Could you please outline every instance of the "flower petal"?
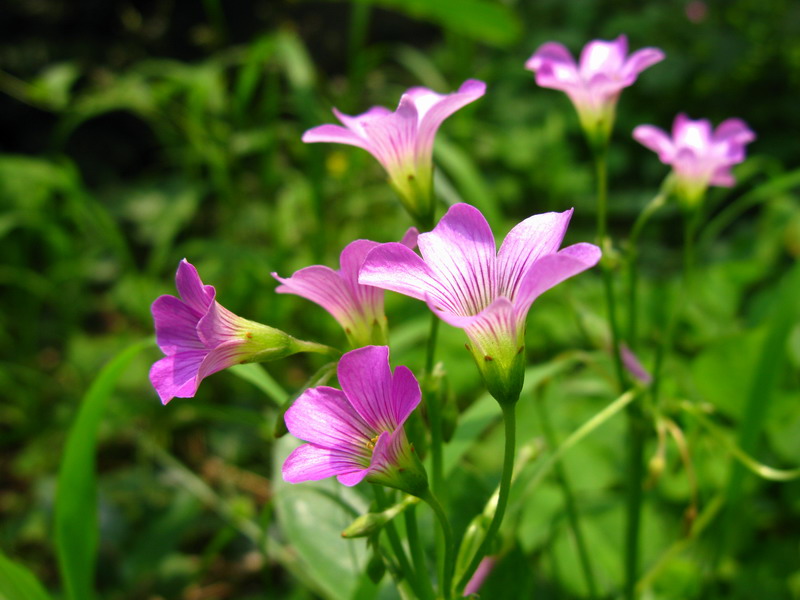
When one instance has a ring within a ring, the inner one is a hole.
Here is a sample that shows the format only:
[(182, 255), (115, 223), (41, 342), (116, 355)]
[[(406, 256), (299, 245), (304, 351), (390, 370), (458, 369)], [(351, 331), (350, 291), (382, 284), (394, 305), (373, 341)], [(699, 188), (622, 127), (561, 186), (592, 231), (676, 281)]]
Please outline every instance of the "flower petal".
[(595, 40), (585, 45), (581, 53), (579, 64), (579, 70), (581, 77), (588, 82), (595, 74), (602, 73), (612, 79), (619, 74), (625, 63), (628, 47), (626, 35), (621, 35), (613, 41)]
[(382, 432), (376, 441), (370, 465), (370, 471), (381, 471), (389, 473), (397, 466), (400, 458), (408, 448), (409, 444), (407, 437), (403, 428), (400, 428), (392, 432), (386, 431)]
[(400, 241), (401, 244), (406, 246), (410, 249), (416, 249), (419, 232), (416, 227), (410, 227), (406, 232)]
[(601, 256), (601, 250), (596, 246), (586, 243), (580, 243), (568, 247), (555, 254), (544, 256), (532, 266), (524, 276), (519, 289), (518, 296), (514, 302), (515, 312), (520, 318), (524, 318), (534, 300), (541, 294), (565, 280), (597, 264)]
[(639, 125), (633, 131), (633, 138), (646, 147), (657, 153), (662, 163), (670, 164), (675, 154), (675, 149), (672, 140), (666, 132), (659, 128), (649, 125)]
[[(337, 370), (339, 382), (350, 403), (367, 424), (377, 431), (391, 431), (397, 428), (419, 402), (419, 388), (412, 374), (410, 382), (405, 369), (401, 370), (400, 381), (395, 384), (389, 362), (389, 348), (385, 346), (366, 346), (347, 353), (340, 360)], [(395, 390), (399, 395), (395, 397)]]
[(360, 269), (368, 253), (379, 244), (369, 240), (356, 240), (345, 246), (340, 255), (340, 270), (339, 275), (357, 304), (355, 308), (357, 312), (375, 316), (383, 312), (383, 291), (374, 287), (359, 284), (358, 279)]
[(361, 121), (360, 125), (364, 132), (364, 136), (369, 140), (369, 150), (391, 175), (393, 171), (411, 163), (414, 158), (418, 124), (418, 114), (412, 100), (403, 96), (396, 111), (381, 117)]
[(452, 306), (447, 290), (442, 289), (429, 268), (419, 255), (401, 243), (392, 242), (379, 245), (370, 251), (359, 272), (359, 283), (397, 292), (420, 300), (424, 300), (429, 297), (440, 305)]
[(199, 337), (207, 347), (212, 348), (224, 343), (231, 341), (242, 331), (242, 324), (246, 321), (225, 308), (215, 301), (211, 305), (206, 315), (201, 318), (197, 324), (196, 329)]
[(539, 47), (535, 53), (525, 62), (525, 68), (536, 73), (536, 84), (542, 87), (566, 91), (581, 85), (576, 63), (568, 49), (560, 43), (548, 42)]
[(206, 351), (187, 351), (164, 357), (152, 365), (149, 375), (152, 384), (156, 390), (163, 404), (167, 404), (173, 397), (187, 398), (195, 396), (198, 385), (197, 374), (201, 363), (206, 355)]
[(215, 297), (215, 291), (213, 286), (203, 284), (195, 267), (184, 258), (180, 263), (176, 275), (176, 286), (182, 300), (192, 309), (200, 314), (204, 314)]
[(304, 444), (293, 450), (282, 466), (282, 475), (285, 482), (292, 483), (298, 483), (308, 481), (317, 481), (328, 477), (348, 474), (364, 470), (364, 467), (354, 460), (352, 456), (338, 451), (334, 449), (324, 448), (311, 444)]
[(200, 315), (180, 300), (171, 295), (163, 295), (156, 299), (151, 306), (151, 310), (154, 320), (157, 342), (160, 349), (166, 354), (172, 354), (186, 350), (204, 350), (206, 347), (199, 337), (196, 328)]
[(563, 240), (572, 215), (573, 209), (561, 213), (551, 212), (531, 216), (514, 227), (505, 238), (498, 253), (499, 294), (514, 300), (520, 282), (527, 271), (540, 257), (557, 252)]
[(419, 235), (418, 244), (423, 258), (443, 294), (449, 301), (444, 308), (461, 315), (475, 315), (491, 303), (497, 292), (496, 246), (493, 234), (486, 220), (479, 210), (467, 204), (460, 203), (451, 207), (432, 231)]
[(317, 143), (321, 142), (340, 143), (358, 147), (366, 150), (371, 151), (369, 144), (365, 139), (354, 132), (342, 126), (331, 124), (325, 124), (313, 128), (306, 131), (301, 138), (304, 143)]
[(317, 304), (331, 314), (340, 324), (344, 328), (349, 327), (358, 315), (358, 308), (350, 288), (340, 274), (326, 266), (315, 265), (298, 270), (289, 278), (282, 278), (273, 272), (272, 276), (282, 284), (275, 289), (277, 293), (290, 293), (300, 296)]
[(199, 367), (197, 375), (198, 382), (212, 374), (230, 367), (241, 363), (243, 356), (242, 352), (243, 340), (232, 340), (221, 344), (211, 350), (203, 360)]
[(658, 48), (650, 47), (639, 49), (635, 52), (626, 60), (622, 69), (622, 80), (628, 85), (632, 85), (640, 73), (651, 66), (665, 59), (665, 53)]
[(446, 95), (440, 95), (426, 90), (429, 94), (417, 95), (414, 100), (419, 114), (419, 124), (416, 143), (416, 155), (427, 157), (431, 155), (435, 135), (444, 120), (458, 110), (480, 98), (485, 94), (486, 84), (478, 80), (471, 79), (464, 82), (457, 92)]
[(344, 392), (330, 387), (323, 386), (309, 389), (302, 393), (284, 415), (287, 428), (295, 437), (322, 447), (342, 451), (356, 458), (360, 457), (368, 460), (369, 452), (365, 444), (377, 434), (352, 407)]

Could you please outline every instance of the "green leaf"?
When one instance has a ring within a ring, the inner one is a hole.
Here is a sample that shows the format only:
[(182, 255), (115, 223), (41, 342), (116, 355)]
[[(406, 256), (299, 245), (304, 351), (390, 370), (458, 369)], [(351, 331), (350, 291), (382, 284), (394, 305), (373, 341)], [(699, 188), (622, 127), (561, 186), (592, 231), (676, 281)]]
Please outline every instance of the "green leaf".
[(26, 568), (19, 564), (0, 554), (0, 600), (50, 600), (50, 596), (45, 589), (32, 573)]
[(58, 477), (55, 511), (55, 533), (59, 567), (67, 598), (71, 600), (91, 600), (94, 596), (94, 574), (98, 541), (95, 457), (98, 430), (108, 401), (118, 380), (134, 357), (142, 350), (152, 345), (152, 340), (144, 340), (122, 351), (103, 368), (83, 398), (78, 414), (69, 433)]

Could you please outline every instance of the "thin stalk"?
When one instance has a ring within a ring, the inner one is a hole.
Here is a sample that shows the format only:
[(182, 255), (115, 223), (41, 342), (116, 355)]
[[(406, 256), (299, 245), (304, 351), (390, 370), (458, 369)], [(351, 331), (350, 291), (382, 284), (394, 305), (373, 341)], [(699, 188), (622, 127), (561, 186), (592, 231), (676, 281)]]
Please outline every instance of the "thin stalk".
[[(411, 565), (403, 547), (397, 530), (393, 521), (389, 521), (384, 528), (389, 539), (390, 545), (397, 561), (401, 572), (418, 597), (422, 597), (418, 589), (416, 574)], [(374, 485), (373, 488), (378, 509), (382, 510), (388, 507), (388, 502), (383, 489), (380, 485)]]
[(422, 593), (422, 600), (435, 600), (435, 593), (427, 569), (424, 551), (419, 535), (416, 516), (416, 506), (410, 506), (404, 513), (407, 535), (413, 563), (417, 578), (417, 584), (419, 589)]
[(446, 600), (452, 598), (452, 581), (455, 563), (455, 541), (452, 529), (446, 514), (441, 504), (437, 499), (435, 495), (428, 490), (422, 499), (430, 505), (436, 515), (441, 527), (445, 541), (445, 553), (442, 576), (440, 583), (440, 594)]
[[(556, 462), (554, 468), (557, 482), (561, 487), (567, 513), (577, 546), (579, 558), (589, 593), (589, 597), (594, 600), (598, 597), (596, 584), (585, 540), (580, 522), (579, 514), (572, 489), (565, 468), (561, 462)], [(544, 434), (548, 444), (552, 448), (557, 448), (557, 440), (542, 396), (539, 400), (534, 402), (538, 410)]]
[[(442, 419), (440, 399), (436, 393), (427, 393), (426, 399), (431, 432), (432, 480), (433, 491), (438, 496), (443, 495), (443, 448)], [(432, 314), (426, 354), (425, 371), (427, 377), (432, 378), (439, 324), (440, 321), (437, 316)]]
[(505, 433), (504, 459), (497, 505), (492, 521), (482, 542), (457, 585), (456, 591), (460, 594), (468, 583), (481, 561), (488, 551), (492, 542), (500, 527), (507, 507), (514, 464), (516, 443), (515, 439), (516, 425), (515, 404), (502, 404)]

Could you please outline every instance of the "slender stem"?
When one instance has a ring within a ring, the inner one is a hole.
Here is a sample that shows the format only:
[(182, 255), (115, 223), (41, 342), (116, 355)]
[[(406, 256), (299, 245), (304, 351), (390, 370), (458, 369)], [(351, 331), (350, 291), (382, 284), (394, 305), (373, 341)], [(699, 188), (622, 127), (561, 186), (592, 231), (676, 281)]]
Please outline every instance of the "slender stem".
[[(554, 466), (556, 478), (562, 489), (568, 517), (575, 539), (582, 568), (589, 593), (589, 598), (594, 599), (598, 597), (594, 576), (580, 522), (580, 518), (572, 489), (567, 476), (566, 470), (561, 462), (557, 462)], [(544, 434), (548, 444), (552, 448), (557, 448), (557, 440), (551, 424), (548, 412), (544, 404), (543, 394), (535, 403), (538, 410)]]
[[(411, 565), (403, 547), (397, 530), (393, 521), (389, 521), (384, 528), (387, 534), (393, 553), (394, 553), (401, 571), (405, 579), (413, 589), (415, 594), (419, 597), (421, 596), (418, 589), (416, 575)], [(383, 489), (380, 485), (372, 485), (379, 511), (387, 508), (388, 502)]]
[[(426, 395), (426, 399), (431, 431), (432, 479), (432, 485), (434, 493), (441, 498), (443, 491), (443, 451), (442, 414), (439, 395), (430, 391)], [(439, 326), (440, 321), (437, 316), (432, 314), (426, 354), (425, 370), (426, 376), (430, 382), (432, 377)]]
[(410, 506), (404, 513), (408, 541), (417, 578), (417, 584), (423, 595), (423, 600), (434, 600), (435, 594), (427, 568), (424, 551), (419, 535), (416, 516), (416, 506)]
[(501, 525), (508, 502), (514, 463), (516, 443), (515, 439), (516, 425), (515, 404), (502, 404), (505, 430), (505, 443), (503, 468), (501, 476), (497, 506), (492, 520), (487, 531), (486, 535), (457, 586), (457, 592), (461, 593), (482, 560), (487, 553), (495, 536)]
[(442, 577), (440, 584), (440, 593), (446, 600), (452, 597), (452, 581), (455, 563), (455, 541), (450, 523), (444, 510), (441, 504), (429, 489), (422, 499), (429, 504), (438, 518), (445, 540), (445, 554)]
[(607, 162), (606, 160), (607, 154), (606, 150), (602, 150), (595, 153), (595, 170), (597, 191), (597, 240), (602, 249), (605, 244), (605, 240), (607, 233)]

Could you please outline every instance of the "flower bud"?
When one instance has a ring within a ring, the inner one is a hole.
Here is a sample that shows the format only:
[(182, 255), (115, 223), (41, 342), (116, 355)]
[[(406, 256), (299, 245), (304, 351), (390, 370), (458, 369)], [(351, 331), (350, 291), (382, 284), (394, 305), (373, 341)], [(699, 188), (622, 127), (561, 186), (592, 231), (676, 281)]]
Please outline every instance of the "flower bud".
[(367, 537), (378, 533), (383, 526), (405, 510), (410, 506), (417, 504), (420, 500), (416, 497), (412, 496), (406, 496), (402, 501), (388, 508), (381, 512), (372, 512), (361, 515), (352, 522), (342, 533), (342, 537), (348, 538)]

